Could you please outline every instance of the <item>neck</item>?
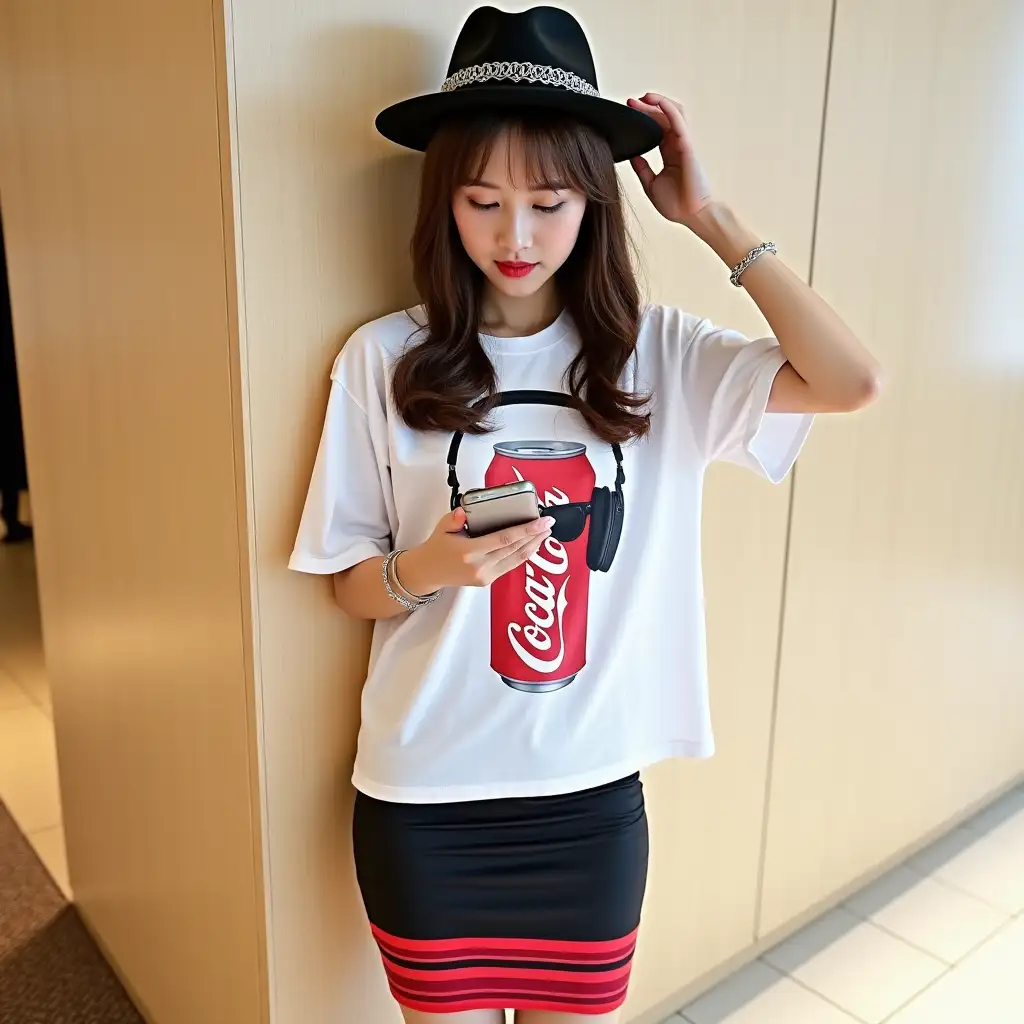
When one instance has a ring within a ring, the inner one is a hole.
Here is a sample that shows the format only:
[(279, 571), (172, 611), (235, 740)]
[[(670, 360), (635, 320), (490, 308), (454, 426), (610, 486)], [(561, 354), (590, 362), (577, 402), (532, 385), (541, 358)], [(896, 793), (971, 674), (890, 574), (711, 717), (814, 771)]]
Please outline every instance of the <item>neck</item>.
[(483, 293), (481, 311), (481, 330), (488, 334), (507, 337), (523, 337), (537, 333), (555, 321), (562, 311), (562, 304), (553, 281), (548, 281), (536, 294), (522, 297), (510, 297), (499, 292), (488, 282)]

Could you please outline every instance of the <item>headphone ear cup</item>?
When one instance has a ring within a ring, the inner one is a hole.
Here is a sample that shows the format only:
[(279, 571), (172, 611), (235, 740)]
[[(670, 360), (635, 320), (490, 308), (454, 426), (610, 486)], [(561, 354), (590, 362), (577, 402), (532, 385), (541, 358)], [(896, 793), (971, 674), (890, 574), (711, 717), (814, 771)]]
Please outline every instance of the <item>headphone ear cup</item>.
[(591, 501), (591, 516), (587, 549), (587, 562), (589, 570), (607, 572), (610, 567), (621, 530), (621, 515), (615, 516), (616, 496), (606, 487), (594, 488)]
[(607, 526), (605, 546), (598, 569), (604, 573), (609, 571), (614, 560), (620, 540), (624, 519), (624, 497), (620, 490), (610, 491), (608, 522)]
[(610, 493), (608, 487), (597, 487), (592, 492), (590, 519), (587, 552), (587, 566), (592, 571), (600, 571), (602, 556), (606, 543), (611, 507)]

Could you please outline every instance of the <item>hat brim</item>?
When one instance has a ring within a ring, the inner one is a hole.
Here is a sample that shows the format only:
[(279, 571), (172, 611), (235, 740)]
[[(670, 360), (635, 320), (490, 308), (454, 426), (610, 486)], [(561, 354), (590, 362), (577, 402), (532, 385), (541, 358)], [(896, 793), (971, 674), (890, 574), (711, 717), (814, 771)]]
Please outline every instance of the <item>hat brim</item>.
[(496, 86), (474, 86), (451, 92), (430, 94), (405, 100), (384, 109), (375, 120), (377, 130), (391, 141), (417, 151), (425, 151), (439, 124), (453, 116), (485, 109), (508, 110), (535, 108), (561, 111), (589, 125), (609, 140), (615, 163), (647, 153), (661, 143), (663, 135), (660, 125), (649, 115), (608, 99), (580, 94), (549, 86), (533, 85)]

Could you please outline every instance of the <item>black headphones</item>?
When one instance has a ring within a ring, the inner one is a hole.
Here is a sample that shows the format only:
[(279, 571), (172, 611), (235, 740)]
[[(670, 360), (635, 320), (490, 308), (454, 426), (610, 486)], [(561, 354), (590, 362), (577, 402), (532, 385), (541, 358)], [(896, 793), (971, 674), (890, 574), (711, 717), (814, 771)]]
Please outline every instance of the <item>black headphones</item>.
[[(543, 514), (555, 518), (551, 536), (563, 544), (580, 537), (586, 525), (588, 514), (591, 521), (590, 532), (587, 544), (587, 564), (590, 570), (606, 572), (610, 569), (618, 547), (624, 518), (624, 495), (622, 487), (625, 479), (622, 463), (622, 452), (619, 444), (613, 442), (611, 446), (616, 462), (615, 490), (604, 487), (595, 487), (589, 502), (579, 502), (542, 508)], [(519, 390), (497, 394), (493, 407), (529, 404), (555, 406), (577, 410), (577, 404), (569, 395), (545, 391)], [(451, 501), (452, 510), (458, 507), (462, 497), (456, 469), (457, 458), (464, 432), (458, 431), (454, 434), (448, 453), (448, 484), (452, 488)], [(473, 405), (474, 409), (483, 408), (484, 400)]]

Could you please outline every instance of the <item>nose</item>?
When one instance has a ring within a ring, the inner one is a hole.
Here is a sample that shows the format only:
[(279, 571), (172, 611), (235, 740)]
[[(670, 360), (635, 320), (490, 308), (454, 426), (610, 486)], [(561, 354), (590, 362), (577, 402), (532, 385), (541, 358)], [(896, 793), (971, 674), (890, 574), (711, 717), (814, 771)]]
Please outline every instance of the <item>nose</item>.
[(498, 241), (500, 247), (516, 255), (532, 246), (532, 236), (531, 219), (528, 211), (522, 204), (510, 203), (504, 208)]

